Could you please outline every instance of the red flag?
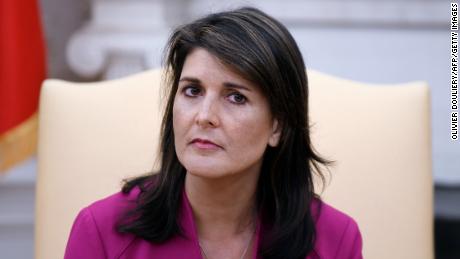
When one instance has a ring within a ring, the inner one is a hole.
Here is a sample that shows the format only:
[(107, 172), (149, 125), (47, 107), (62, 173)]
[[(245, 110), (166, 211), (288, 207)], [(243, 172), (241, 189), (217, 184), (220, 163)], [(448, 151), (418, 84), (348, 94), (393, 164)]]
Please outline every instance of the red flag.
[(37, 115), (39, 92), (41, 84), (45, 77), (45, 49), (37, 0), (0, 0), (0, 7), (0, 172), (5, 170), (17, 163), (22, 161), (35, 152), (36, 148)]

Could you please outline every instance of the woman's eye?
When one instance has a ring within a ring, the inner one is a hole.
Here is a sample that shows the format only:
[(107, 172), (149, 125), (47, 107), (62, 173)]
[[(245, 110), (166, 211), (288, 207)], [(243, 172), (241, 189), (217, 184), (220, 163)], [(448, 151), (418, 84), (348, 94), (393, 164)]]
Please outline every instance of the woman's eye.
[(198, 87), (194, 86), (189, 86), (185, 87), (183, 91), (184, 91), (185, 95), (188, 96), (192, 97), (196, 96), (200, 94), (200, 89)]
[(238, 104), (244, 104), (247, 100), (247, 99), (244, 95), (237, 93), (233, 93), (231, 94), (230, 94), (228, 98), (229, 98), (231, 102)]

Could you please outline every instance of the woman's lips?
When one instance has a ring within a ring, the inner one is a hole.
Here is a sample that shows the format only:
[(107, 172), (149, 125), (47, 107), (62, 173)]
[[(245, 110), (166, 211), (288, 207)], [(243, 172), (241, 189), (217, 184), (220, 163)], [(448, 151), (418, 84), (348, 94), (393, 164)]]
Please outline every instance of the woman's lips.
[(193, 140), (192, 140), (191, 144), (195, 147), (200, 149), (207, 150), (211, 150), (221, 148), (220, 146), (211, 141), (205, 139), (201, 139), (197, 138)]

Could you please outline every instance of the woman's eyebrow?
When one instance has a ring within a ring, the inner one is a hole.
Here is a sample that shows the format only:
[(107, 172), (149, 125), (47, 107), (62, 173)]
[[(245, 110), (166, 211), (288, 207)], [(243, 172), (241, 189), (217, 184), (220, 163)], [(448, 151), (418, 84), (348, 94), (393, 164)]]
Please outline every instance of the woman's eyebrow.
[[(224, 81), (223, 86), (230, 88), (234, 88), (241, 89), (248, 91), (252, 91), (251, 90), (250, 88), (243, 85), (238, 84), (230, 82), (225, 82)], [(198, 78), (186, 76), (181, 78), (180, 78), (179, 82), (184, 81), (186, 81), (197, 84), (201, 84), (201, 82)]]
[(251, 91), (251, 89), (245, 86), (229, 82), (225, 82), (222, 84), (226, 87), (233, 88), (242, 89), (247, 91)]
[(199, 84), (201, 83), (199, 79), (191, 77), (182, 77), (184, 78), (180, 78), (179, 82), (184, 81), (188, 81), (194, 83)]

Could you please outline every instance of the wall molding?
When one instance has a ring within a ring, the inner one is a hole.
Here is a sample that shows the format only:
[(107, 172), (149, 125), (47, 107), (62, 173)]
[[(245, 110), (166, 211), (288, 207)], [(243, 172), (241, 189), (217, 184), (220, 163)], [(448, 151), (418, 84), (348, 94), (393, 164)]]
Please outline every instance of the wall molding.
[[(207, 13), (233, 8), (244, 5), (256, 6), (277, 18), (287, 26), (292, 28), (331, 27), (369, 27), (441, 29), (448, 28), (448, 2), (431, 1), (358, 1), (354, 0), (344, 1), (333, 0), (311, 1), (291, 0), (279, 1), (275, 0), (257, 1), (229, 1), (210, 2), (203, 0), (132, 0), (128, 1), (118, 0), (92, 0), (91, 5), (91, 19), (71, 36), (66, 53), (68, 64), (73, 71), (84, 78), (93, 78), (97, 76), (103, 79), (109, 79), (123, 76), (130, 73), (161, 65), (161, 56), (163, 48), (171, 29), (176, 25), (191, 20)], [(136, 66), (130, 66), (136, 57), (146, 57), (135, 62)], [(121, 58), (125, 58), (125, 67)]]

